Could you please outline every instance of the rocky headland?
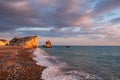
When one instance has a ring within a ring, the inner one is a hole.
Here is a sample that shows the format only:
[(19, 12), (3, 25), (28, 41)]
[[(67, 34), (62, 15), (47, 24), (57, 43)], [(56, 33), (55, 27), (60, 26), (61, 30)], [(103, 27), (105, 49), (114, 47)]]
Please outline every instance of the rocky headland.
[(39, 40), (37, 36), (29, 36), (25, 37), (16, 37), (11, 40), (10, 39), (9, 46), (20, 46), (26, 48), (37, 48), (39, 45)]

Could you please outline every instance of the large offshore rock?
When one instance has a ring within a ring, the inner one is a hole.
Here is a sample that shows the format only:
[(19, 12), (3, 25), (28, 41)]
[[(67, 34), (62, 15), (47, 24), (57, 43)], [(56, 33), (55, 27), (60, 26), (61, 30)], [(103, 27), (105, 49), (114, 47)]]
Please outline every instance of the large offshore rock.
[(28, 36), (26, 37), (16, 37), (11, 40), (10, 41), (9, 46), (21, 46), (25, 48), (37, 48), (39, 45), (39, 40), (37, 36)]
[(4, 39), (0, 39), (0, 46), (5, 46), (9, 44), (9, 41)]
[(45, 47), (48, 48), (52, 48), (52, 43), (49, 39), (49, 41), (46, 41), (46, 43)]

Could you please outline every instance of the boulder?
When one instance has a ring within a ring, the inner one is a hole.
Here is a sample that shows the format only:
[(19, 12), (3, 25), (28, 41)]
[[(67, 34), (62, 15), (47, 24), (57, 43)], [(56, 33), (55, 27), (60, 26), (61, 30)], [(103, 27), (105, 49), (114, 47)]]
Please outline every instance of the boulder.
[(0, 46), (5, 46), (9, 44), (9, 41), (4, 39), (0, 39)]
[(26, 37), (16, 37), (11, 40), (10, 41), (9, 46), (21, 46), (25, 48), (37, 48), (39, 45), (39, 41), (38, 36), (28, 36)]
[(52, 48), (52, 43), (49, 39), (49, 41), (46, 41), (46, 46), (45, 44), (46, 48)]

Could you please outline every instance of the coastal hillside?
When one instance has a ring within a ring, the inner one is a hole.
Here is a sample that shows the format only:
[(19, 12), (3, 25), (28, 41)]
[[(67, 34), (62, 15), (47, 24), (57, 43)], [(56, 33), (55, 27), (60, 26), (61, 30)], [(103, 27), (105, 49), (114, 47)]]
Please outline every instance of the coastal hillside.
[(11, 40), (10, 39), (9, 46), (20, 46), (26, 48), (34, 48), (38, 47), (39, 42), (38, 37), (39, 36), (29, 36), (25, 37), (16, 37)]
[(0, 46), (4, 46), (9, 44), (9, 41), (4, 39), (0, 39)]

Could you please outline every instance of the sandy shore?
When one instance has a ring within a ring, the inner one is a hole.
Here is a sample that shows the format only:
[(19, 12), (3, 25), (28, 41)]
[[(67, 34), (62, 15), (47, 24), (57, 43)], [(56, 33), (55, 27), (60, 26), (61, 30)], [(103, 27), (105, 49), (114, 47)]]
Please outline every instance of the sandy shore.
[(0, 80), (42, 80), (41, 77), (41, 75), (44, 68), (45, 70), (45, 67), (38, 65), (36, 65), (36, 62), (31, 58), (36, 57), (31, 53), (35, 50), (31, 49), (26, 49), (19, 47), (7, 47), (3, 46), (5, 47), (0, 46)]

